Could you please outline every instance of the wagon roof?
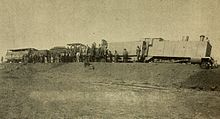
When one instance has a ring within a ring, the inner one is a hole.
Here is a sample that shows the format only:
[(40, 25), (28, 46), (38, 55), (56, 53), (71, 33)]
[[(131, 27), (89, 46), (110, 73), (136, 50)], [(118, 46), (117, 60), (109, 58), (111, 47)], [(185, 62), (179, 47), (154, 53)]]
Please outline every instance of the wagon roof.
[(33, 48), (20, 48), (18, 49), (9, 49), (9, 51), (14, 51), (12, 52), (21, 51), (27, 51), (28, 50), (37, 51), (37, 49)]
[(74, 46), (76, 45), (87, 46), (81, 43), (72, 43), (70, 44), (66, 44), (69, 46)]
[(51, 50), (66, 50), (67, 48), (63, 46), (57, 46), (50, 49)]

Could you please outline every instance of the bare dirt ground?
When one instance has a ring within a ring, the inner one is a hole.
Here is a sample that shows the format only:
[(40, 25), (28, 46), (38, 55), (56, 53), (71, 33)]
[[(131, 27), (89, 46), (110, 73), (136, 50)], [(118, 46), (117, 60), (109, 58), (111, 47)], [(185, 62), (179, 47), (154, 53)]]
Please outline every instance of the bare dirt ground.
[(72, 63), (68, 64), (0, 64), (0, 119), (7, 119), (73, 119), (141, 119), (145, 118), (182, 119), (220, 119), (220, 68), (208, 70), (201, 69), (196, 65), (172, 64), (120, 64), (98, 63), (93, 63), (95, 69), (93, 70), (88, 67), (85, 68), (82, 63)]

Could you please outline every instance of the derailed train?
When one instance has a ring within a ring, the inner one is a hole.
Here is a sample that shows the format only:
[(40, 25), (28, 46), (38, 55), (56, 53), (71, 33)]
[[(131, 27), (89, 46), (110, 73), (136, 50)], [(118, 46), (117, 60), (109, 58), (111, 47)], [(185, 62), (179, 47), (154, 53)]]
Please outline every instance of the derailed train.
[[(161, 38), (145, 38), (139, 41), (115, 42), (108, 43), (103, 39), (100, 47), (105, 51), (117, 51), (119, 55), (119, 59), (122, 59), (123, 55), (123, 49), (126, 49), (128, 53), (128, 58), (130, 62), (137, 61), (137, 56), (136, 49), (138, 45), (141, 50), (141, 58), (140, 62), (165, 62), (186, 63), (199, 64), (203, 68), (208, 68), (214, 64), (214, 60), (211, 56), (211, 51), (212, 47), (209, 41), (205, 40), (205, 36), (201, 35), (199, 41), (188, 41), (188, 38), (181, 41), (173, 41), (165, 40)], [(88, 49), (86, 45), (79, 43), (75, 43), (73, 44), (68, 44), (68, 47), (55, 47), (49, 50), (39, 50), (32, 48), (25, 48), (21, 49), (9, 50), (6, 55), (7, 62), (21, 62), (27, 60), (31, 63), (30, 59), (36, 59), (41, 62), (44, 62), (44, 56), (50, 59), (49, 57), (53, 58), (55, 63), (57, 59), (60, 60), (65, 61), (65, 56), (70, 58), (69, 62), (73, 62), (74, 57), (76, 57), (76, 52), (81, 52), (81, 57), (86, 57), (86, 55), (91, 54), (95, 55), (96, 54), (91, 52), (89, 53), (85, 53)], [(96, 50), (97, 48), (93, 49), (93, 45), (90, 49)], [(100, 58), (108, 59), (104, 56)], [(105, 55), (108, 53), (102, 53)], [(95, 59), (90, 61), (96, 61)]]

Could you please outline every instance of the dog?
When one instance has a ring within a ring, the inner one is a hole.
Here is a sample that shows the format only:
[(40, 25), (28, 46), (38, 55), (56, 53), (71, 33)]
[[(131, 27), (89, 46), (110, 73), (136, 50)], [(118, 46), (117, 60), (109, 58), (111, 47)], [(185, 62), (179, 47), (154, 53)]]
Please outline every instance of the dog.
[(89, 67), (89, 69), (94, 70), (95, 68), (93, 65), (88, 62), (84, 62), (84, 67)]

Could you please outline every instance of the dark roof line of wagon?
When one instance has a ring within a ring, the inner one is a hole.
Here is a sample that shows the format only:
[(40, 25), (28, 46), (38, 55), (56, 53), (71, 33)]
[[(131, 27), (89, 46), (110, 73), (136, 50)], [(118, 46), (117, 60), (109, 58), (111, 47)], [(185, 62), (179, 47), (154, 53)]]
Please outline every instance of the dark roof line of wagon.
[(10, 49), (7, 51), (14, 51), (12, 52), (19, 51), (23, 51), (30, 50), (37, 51), (37, 49), (33, 48), (20, 48), (18, 49)]

